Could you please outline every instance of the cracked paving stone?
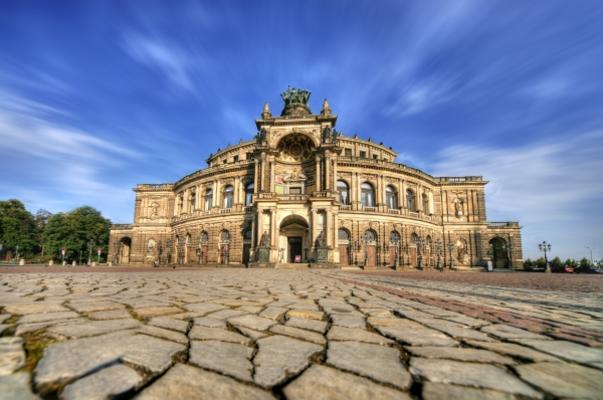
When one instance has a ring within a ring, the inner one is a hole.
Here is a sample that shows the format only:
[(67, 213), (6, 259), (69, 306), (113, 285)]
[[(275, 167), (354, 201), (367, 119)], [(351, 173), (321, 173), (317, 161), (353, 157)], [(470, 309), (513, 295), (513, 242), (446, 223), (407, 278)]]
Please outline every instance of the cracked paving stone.
[(294, 400), (337, 400), (341, 399), (352, 400), (379, 399), (380, 400), (410, 400), (411, 398), (407, 394), (376, 383), (368, 379), (321, 365), (313, 365), (292, 382), (284, 388), (284, 392), (287, 399)]
[(603, 392), (603, 372), (595, 369), (568, 363), (555, 363), (546, 362), (542, 363), (538, 363), (522, 365), (515, 368), (521, 378), (531, 384), (540, 388), (544, 391), (559, 397), (589, 399), (601, 399)]
[(182, 309), (172, 306), (161, 306), (159, 307), (150, 307), (134, 308), (134, 312), (142, 318), (146, 318), (166, 315), (173, 314), (181, 313)]
[(545, 341), (537, 340), (516, 340), (520, 343), (531, 347), (543, 352), (551, 354), (567, 360), (582, 363), (590, 363), (601, 362), (603, 359), (603, 349), (589, 347), (579, 344), (567, 341), (555, 340), (557, 341), (549, 340)]
[(490, 363), (506, 365), (511, 365), (517, 363), (512, 359), (487, 350), (453, 347), (441, 347), (437, 346), (431, 347), (427, 346), (423, 347), (419, 346), (409, 346), (404, 349), (416, 356), (427, 358), (435, 358), (485, 363)]
[(290, 375), (299, 373), (302, 370), (310, 363), (310, 357), (322, 351), (323, 347), (315, 344), (279, 335), (258, 339), (257, 344), (259, 349), (254, 359), (255, 369), (255, 374), (254, 378), (255, 382), (264, 387), (271, 387), (284, 381)]
[(337, 341), (349, 341), (370, 343), (382, 345), (387, 345), (395, 343), (394, 341), (378, 334), (361, 329), (349, 328), (336, 326), (332, 326), (326, 337), (330, 340)]
[(413, 375), (417, 375), (432, 382), (443, 383), (448, 383), (496, 390), (513, 394), (521, 395), (532, 398), (543, 398), (542, 394), (538, 393), (528, 385), (506, 371), (502, 368), (492, 365), (436, 359), (417, 358), (413, 357), (410, 363), (410, 370)]
[(253, 348), (238, 344), (215, 341), (208, 341), (202, 342), (194, 341), (191, 343), (190, 356), (190, 362), (201, 367), (215, 371), (246, 381), (252, 381), (252, 374), (253, 366), (250, 359), (254, 352)]
[(257, 331), (255, 330), (242, 327), (237, 327), (237, 331), (238, 330), (243, 334), (248, 337), (254, 340), (257, 340), (264, 337), (268, 336), (268, 333), (267, 333), (263, 331)]
[(225, 321), (221, 319), (217, 319), (206, 317), (197, 317), (199, 318), (194, 318), (194, 325), (197, 326), (201, 326), (211, 328), (226, 328), (227, 325)]
[(157, 327), (167, 329), (184, 333), (188, 330), (189, 322), (181, 320), (165, 317), (156, 317), (148, 320), (148, 325), (156, 326)]
[(214, 319), (228, 320), (227, 319), (236, 317), (248, 314), (247, 312), (229, 309), (225, 309), (219, 311), (208, 314), (205, 316)]
[(380, 318), (370, 317), (367, 322), (383, 335), (394, 338), (399, 341), (413, 345), (436, 346), (452, 346), (459, 345), (457, 341), (444, 334), (439, 331), (426, 327), (413, 321), (396, 318)]
[(527, 347), (512, 343), (500, 342), (486, 342), (467, 340), (466, 343), (472, 346), (482, 348), (510, 356), (532, 361), (536, 362), (543, 361), (547, 361), (560, 362), (561, 360), (551, 355), (537, 351)]
[(102, 320), (125, 319), (131, 319), (132, 315), (128, 311), (124, 309), (117, 309), (113, 310), (109, 310), (90, 312), (88, 315), (89, 318), (95, 320)]
[(72, 301), (68, 303), (68, 307), (77, 311), (81, 313), (86, 313), (98, 311), (102, 311), (114, 309), (123, 309), (125, 305), (110, 301), (100, 301), (102, 300), (95, 301), (91, 301), (90, 300), (77, 302), (78, 301)]
[(183, 345), (145, 335), (136, 335), (131, 331), (124, 331), (104, 335), (67, 341), (54, 344), (45, 349), (44, 354), (37, 366), (34, 380), (37, 388), (55, 382), (62, 382), (82, 376), (103, 366), (122, 360), (138, 365), (154, 373), (158, 373), (166, 369), (171, 365), (173, 356), (187, 347)]
[(188, 344), (188, 338), (182, 333), (170, 330), (149, 325), (145, 325), (136, 330), (137, 332), (164, 339), (183, 344)]
[(131, 329), (140, 327), (141, 323), (134, 319), (120, 319), (116, 320), (92, 321), (85, 321), (73, 324), (56, 325), (49, 328), (47, 332), (51, 336), (62, 338), (80, 338), (98, 335), (123, 330)]
[(44, 302), (37, 302), (33, 303), (25, 303), (9, 304), (5, 305), (4, 311), (5, 311), (11, 314), (23, 315), (40, 313), (63, 312), (71, 311), (70, 310), (58, 303), (53, 303), (49, 304)]
[(0, 375), (0, 398), (14, 400), (33, 400), (40, 398), (31, 392), (29, 374), (24, 372), (20, 372), (10, 375)]
[(430, 328), (438, 330), (443, 332), (456, 339), (468, 339), (486, 341), (496, 341), (484, 333), (470, 328), (464, 325), (440, 319), (430, 318), (424, 318), (418, 322)]
[(219, 328), (210, 328), (199, 326), (194, 326), (189, 333), (189, 337), (192, 339), (201, 340), (220, 340), (218, 341), (237, 343), (241, 344), (246, 345), (250, 343), (250, 339), (247, 337), (235, 332), (229, 331), (225, 329)]
[(320, 311), (307, 310), (299, 309), (295, 309), (287, 311), (287, 317), (291, 319), (292, 318), (310, 319), (320, 321), (324, 320), (324, 313)]
[(23, 339), (19, 337), (0, 337), (0, 375), (8, 375), (22, 367), (25, 363), (25, 353), (23, 349)]
[(262, 317), (274, 320), (281, 320), (284, 316), (288, 310), (288, 309), (282, 307), (268, 306), (265, 310), (260, 313), (259, 316)]
[(59, 320), (64, 320), (78, 318), (80, 315), (72, 311), (65, 311), (61, 312), (54, 312), (42, 313), (30, 314), (22, 316), (17, 322), (18, 324), (35, 323), (52, 321)]
[(101, 400), (117, 396), (128, 391), (133, 389), (142, 383), (142, 378), (136, 371), (122, 364), (118, 364), (110, 366), (66, 386), (61, 395), (61, 399), (70, 400), (86, 399), (89, 400)]
[(9, 314), (0, 314), (0, 323), (2, 323), (6, 320), (10, 318), (12, 316)]
[(187, 310), (192, 311), (198, 313), (202, 316), (216, 311), (228, 309), (226, 306), (210, 303), (205, 303), (203, 302), (201, 303), (184, 304), (183, 307)]
[(514, 400), (517, 398), (514, 395), (507, 393), (500, 392), (488, 389), (482, 389), (467, 387), (438, 383), (426, 382), (423, 386), (422, 395), (424, 400), (447, 400), (452, 399), (475, 400)]
[(296, 318), (291, 318), (286, 321), (285, 325), (294, 327), (314, 331), (323, 334), (326, 332), (328, 326), (327, 322), (308, 319)]
[(481, 332), (485, 332), (503, 339), (523, 339), (546, 340), (552, 340), (551, 338), (546, 336), (534, 333), (518, 328), (502, 324), (493, 324), (481, 328)]
[(411, 383), (411, 376), (401, 363), (399, 351), (395, 348), (388, 347), (372, 344), (356, 342), (331, 342), (327, 354), (327, 362), (335, 367), (362, 375), (384, 383), (388, 383), (403, 389), (409, 388)]
[(278, 322), (265, 318), (259, 317), (256, 315), (244, 315), (239, 317), (230, 318), (227, 320), (230, 324), (260, 331), (266, 331)]
[(190, 366), (177, 364), (150, 386), (143, 390), (141, 394), (135, 398), (138, 400), (156, 400), (177, 399), (198, 400), (219, 399), (274, 400), (272, 394), (267, 391), (258, 388), (243, 384), (231, 378)]
[(334, 313), (329, 315), (334, 326), (338, 326), (350, 328), (366, 328), (366, 322), (365, 317), (361, 314), (346, 314)]
[(326, 343), (326, 339), (322, 335), (315, 332), (283, 325), (278, 324), (269, 329), (271, 332), (288, 336), (312, 342), (324, 346)]

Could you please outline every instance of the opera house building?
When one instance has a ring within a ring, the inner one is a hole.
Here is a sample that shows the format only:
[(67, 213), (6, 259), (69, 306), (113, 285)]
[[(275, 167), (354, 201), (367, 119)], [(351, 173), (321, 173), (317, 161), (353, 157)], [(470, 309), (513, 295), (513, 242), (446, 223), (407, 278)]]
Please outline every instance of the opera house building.
[(520, 228), (518, 222), (488, 222), (486, 214), (485, 181), (481, 176), (438, 177), (396, 162), (397, 152), (384, 144), (345, 135), (335, 129), (337, 118), (325, 100), (319, 113), (313, 114), (308, 105), (310, 91), (290, 88), (282, 94), (284, 105), (281, 115), (273, 115), (267, 103), (256, 122), (257, 132), (254, 139), (220, 149), (207, 159), (207, 166), (172, 183), (136, 185), (133, 224), (112, 225), (108, 259), (116, 264), (151, 265), (245, 265), (249, 267), (286, 267), (296, 263), (319, 268), (334, 267), (483, 270), (489, 267), (496, 269), (519, 269), (523, 267)]

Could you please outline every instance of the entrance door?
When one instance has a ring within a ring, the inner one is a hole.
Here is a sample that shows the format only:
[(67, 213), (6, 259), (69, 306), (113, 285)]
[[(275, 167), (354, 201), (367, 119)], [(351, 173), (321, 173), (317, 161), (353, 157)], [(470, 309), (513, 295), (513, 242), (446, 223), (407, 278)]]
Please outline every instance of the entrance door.
[(341, 266), (345, 266), (349, 265), (348, 249), (348, 245), (342, 244), (340, 244), (339, 246), (340, 262)]
[(366, 267), (371, 268), (377, 267), (376, 266), (376, 246), (371, 244), (367, 246), (367, 263)]
[[(289, 237), (288, 240), (289, 258), (288, 262), (292, 263), (296, 262), (301, 262), (302, 254), (302, 237)], [(296, 260), (297, 257), (297, 261)]]

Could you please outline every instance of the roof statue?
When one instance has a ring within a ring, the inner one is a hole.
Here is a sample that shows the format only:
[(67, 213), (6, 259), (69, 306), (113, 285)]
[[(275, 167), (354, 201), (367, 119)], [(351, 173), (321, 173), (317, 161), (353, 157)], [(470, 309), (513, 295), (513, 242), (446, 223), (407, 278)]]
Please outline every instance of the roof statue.
[(330, 116), (332, 111), (327, 100), (328, 99), (324, 99), (322, 108), (321, 113), (322, 116)]
[(295, 88), (290, 86), (280, 95), (285, 104), (281, 115), (284, 116), (301, 117), (311, 115), (311, 112), (308, 106), (309, 98), (311, 94), (308, 90)]
[(262, 119), (267, 119), (271, 118), (272, 114), (271, 116), (270, 108), (268, 102), (266, 102), (263, 107), (263, 110), (261, 115), (262, 117)]

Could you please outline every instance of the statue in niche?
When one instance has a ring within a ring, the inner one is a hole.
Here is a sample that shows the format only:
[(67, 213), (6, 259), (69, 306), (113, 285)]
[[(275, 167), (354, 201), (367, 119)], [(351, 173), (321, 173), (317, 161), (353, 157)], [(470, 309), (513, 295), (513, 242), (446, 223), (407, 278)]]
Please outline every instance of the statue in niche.
[(315, 247), (319, 248), (327, 246), (326, 245), (326, 239), (324, 231), (321, 231), (317, 237), (315, 241)]
[(328, 126), (323, 128), (321, 138), (322, 143), (330, 143), (332, 138), (332, 129)]
[(457, 261), (461, 264), (467, 264), (469, 261), (468, 248), (466, 241), (462, 239), (460, 239), (456, 241), (455, 245), (457, 254), (456, 255)]
[(157, 202), (153, 202), (149, 207), (151, 209), (151, 213), (150, 218), (156, 218), (158, 217), (158, 213), (159, 205)]
[(260, 247), (269, 247), (270, 245), (270, 236), (268, 232), (266, 230), (262, 235), (260, 241)]
[(463, 216), (463, 200), (462, 198), (458, 198), (454, 201), (455, 215), (458, 219), (459, 218)]
[(255, 136), (255, 139), (258, 144), (262, 144), (265, 142), (266, 138), (266, 132), (264, 128), (263, 128), (257, 132)]

